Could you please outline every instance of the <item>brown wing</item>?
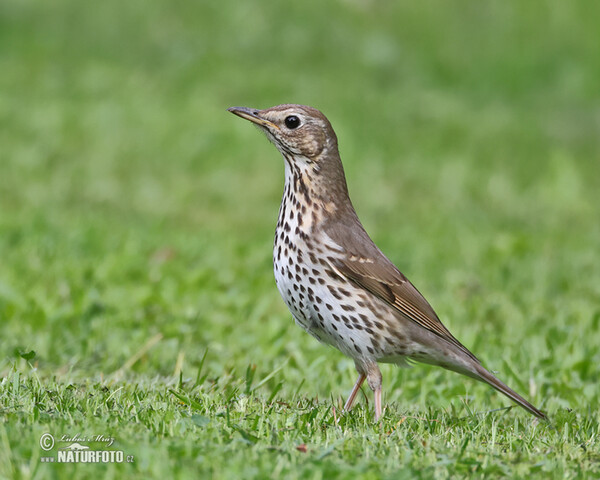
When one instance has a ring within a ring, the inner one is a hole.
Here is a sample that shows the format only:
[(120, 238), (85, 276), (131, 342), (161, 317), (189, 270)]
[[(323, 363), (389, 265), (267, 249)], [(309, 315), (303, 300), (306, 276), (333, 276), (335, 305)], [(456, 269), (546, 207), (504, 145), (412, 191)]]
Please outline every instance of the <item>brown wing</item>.
[(439, 319), (432, 307), (415, 287), (375, 245), (359, 223), (360, 229), (353, 227), (351, 236), (344, 234), (348, 226), (339, 223), (330, 227), (326, 232), (333, 241), (342, 247), (345, 254), (343, 258), (330, 255), (327, 259), (334, 270), (386, 302), (407, 318), (451, 343), (477, 361), (476, 357), (457, 340), (452, 335)]

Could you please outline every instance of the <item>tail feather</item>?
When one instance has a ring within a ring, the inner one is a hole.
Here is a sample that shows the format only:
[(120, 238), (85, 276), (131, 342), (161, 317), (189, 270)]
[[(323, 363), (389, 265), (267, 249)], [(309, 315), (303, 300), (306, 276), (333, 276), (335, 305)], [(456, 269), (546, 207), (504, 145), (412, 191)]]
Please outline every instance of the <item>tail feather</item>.
[(543, 420), (547, 420), (547, 415), (535, 407), (521, 396), (498, 379), (482, 366), (478, 364), (475, 367), (475, 373), (473, 377), (488, 384), (518, 404), (532, 414)]

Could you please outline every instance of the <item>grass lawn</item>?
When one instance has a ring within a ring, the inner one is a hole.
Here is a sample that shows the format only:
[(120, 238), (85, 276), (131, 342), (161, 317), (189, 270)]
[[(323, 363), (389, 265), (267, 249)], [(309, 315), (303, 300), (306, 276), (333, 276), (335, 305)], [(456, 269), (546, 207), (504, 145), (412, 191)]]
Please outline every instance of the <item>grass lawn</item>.
[[(378, 2), (364, 0), (287, 2), (81, 1), (6, 0), (0, 6), (0, 478), (257, 478), (598, 478), (600, 474), (600, 107), (599, 3), (590, 2)], [(266, 107), (291, 101), (321, 108), (336, 128), (354, 205), (374, 240), (428, 298), (447, 327), (497, 375), (550, 415), (550, 423), (540, 423), (487, 386), (435, 367), (383, 368), (385, 414), (380, 424), (373, 421), (372, 393), (366, 388), (353, 411), (343, 415), (340, 409), (356, 378), (352, 361), (296, 328), (274, 285), (271, 261), (272, 240), (283, 183), (283, 159), (255, 129), (225, 111), (231, 105)], [(76, 439), (93, 450), (123, 451), (122, 464), (46, 463), (41, 457), (56, 456)], [(45, 452), (39, 443), (45, 432), (55, 437), (55, 447)]]

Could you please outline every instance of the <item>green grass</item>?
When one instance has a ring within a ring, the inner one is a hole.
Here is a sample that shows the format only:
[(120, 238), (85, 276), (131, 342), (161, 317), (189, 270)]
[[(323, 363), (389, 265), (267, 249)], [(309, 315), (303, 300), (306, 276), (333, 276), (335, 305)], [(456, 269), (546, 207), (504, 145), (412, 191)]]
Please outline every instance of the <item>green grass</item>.
[[(591, 2), (402, 2), (240, 2), (8, 0), (0, 8), (0, 478), (461, 478), (590, 478), (599, 477), (600, 229), (600, 44), (597, 40), (598, 5)], [(271, 270), (271, 244), (283, 179), (283, 161), (255, 129), (225, 111), (231, 105), (266, 107), (286, 101), (314, 105), (328, 116), (337, 130), (353, 202), (375, 241), (427, 297), (451, 331), (500, 377), (549, 414), (550, 424), (540, 423), (488, 387), (435, 367), (419, 366), (406, 370), (383, 366), (385, 414), (380, 424), (373, 421), (371, 392), (366, 389), (352, 413), (341, 414), (341, 404), (356, 379), (351, 360), (319, 344), (294, 325), (275, 288)], [(97, 465), (41, 463), (40, 435), (109, 435), (133, 463)]]

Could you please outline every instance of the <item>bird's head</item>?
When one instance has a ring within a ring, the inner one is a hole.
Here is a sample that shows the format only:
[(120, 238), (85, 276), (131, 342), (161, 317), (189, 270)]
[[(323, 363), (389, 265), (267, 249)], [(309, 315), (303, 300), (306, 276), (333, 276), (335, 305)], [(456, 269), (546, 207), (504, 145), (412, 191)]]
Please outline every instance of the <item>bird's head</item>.
[[(320, 203), (329, 205), (331, 211), (343, 205), (351, 207), (343, 168), (339, 155), (336, 135), (327, 118), (317, 109), (303, 105), (286, 104), (260, 110), (243, 107), (230, 107), (229, 111), (259, 126), (282, 154), (286, 161), (286, 185), (289, 181), (292, 185), (306, 185), (313, 199), (319, 199)], [(295, 182), (294, 178), (301, 181)]]
[(320, 159), (332, 153), (337, 154), (337, 138), (327, 118), (318, 110), (307, 106), (291, 104), (284, 104), (262, 110), (240, 107), (232, 107), (227, 110), (258, 125), (266, 134), (270, 141), (274, 144), (287, 160), (295, 163), (318, 164)]

